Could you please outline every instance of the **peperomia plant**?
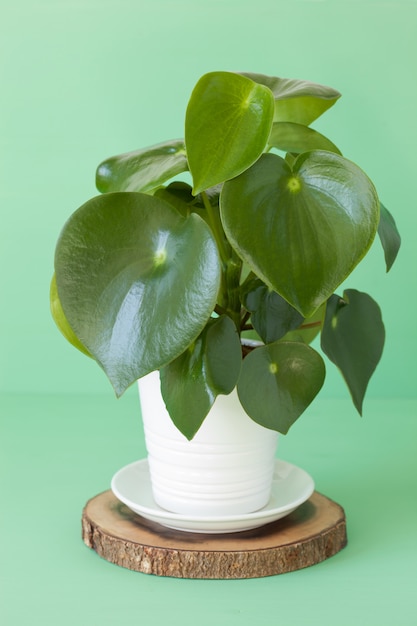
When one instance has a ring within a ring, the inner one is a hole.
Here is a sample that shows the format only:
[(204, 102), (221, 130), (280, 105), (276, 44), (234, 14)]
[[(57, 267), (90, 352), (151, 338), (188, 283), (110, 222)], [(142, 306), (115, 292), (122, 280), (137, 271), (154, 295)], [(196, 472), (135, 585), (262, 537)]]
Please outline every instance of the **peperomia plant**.
[[(185, 140), (174, 140), (105, 160), (97, 169), (96, 184), (101, 194), (89, 200), (69, 218), (58, 238), (50, 300), (54, 319), (68, 340), (99, 363), (119, 397), (136, 379), (159, 369), (162, 395), (173, 422), (189, 440), (197, 432), (218, 394), (228, 394), (236, 387), (242, 405), (252, 420), (285, 434), (318, 393), (325, 379), (325, 361), (309, 343), (321, 332), (321, 349), (342, 373), (359, 413), (370, 378), (381, 356), (385, 335), (380, 309), (371, 296), (351, 288), (339, 295), (334, 292), (364, 257), (378, 232), (384, 249), (387, 272), (394, 261), (401, 241), (392, 216), (380, 203), (373, 183), (359, 167), (345, 158), (331, 141), (309, 126), (341, 97), (334, 89), (303, 81), (227, 72), (213, 72), (203, 76), (193, 90), (185, 116)], [(242, 347), (242, 339), (248, 336), (261, 340), (249, 349)], [(172, 180), (189, 171), (182, 180)]]

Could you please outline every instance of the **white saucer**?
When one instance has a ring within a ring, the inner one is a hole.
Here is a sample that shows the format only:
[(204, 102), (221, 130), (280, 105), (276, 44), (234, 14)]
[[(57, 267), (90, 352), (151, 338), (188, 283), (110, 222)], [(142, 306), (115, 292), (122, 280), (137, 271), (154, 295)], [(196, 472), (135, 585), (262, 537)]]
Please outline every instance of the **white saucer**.
[(143, 459), (130, 464), (119, 470), (114, 476), (111, 483), (111, 488), (115, 496), (133, 511), (139, 515), (147, 519), (177, 530), (213, 534), (238, 532), (258, 527), (277, 520), (291, 513), (311, 496), (314, 490), (314, 483), (311, 477), (303, 470), (289, 463), (276, 459), (271, 497), (269, 503), (262, 509), (246, 515), (231, 515), (219, 517), (192, 517), (170, 512), (158, 506), (153, 499), (147, 459)]

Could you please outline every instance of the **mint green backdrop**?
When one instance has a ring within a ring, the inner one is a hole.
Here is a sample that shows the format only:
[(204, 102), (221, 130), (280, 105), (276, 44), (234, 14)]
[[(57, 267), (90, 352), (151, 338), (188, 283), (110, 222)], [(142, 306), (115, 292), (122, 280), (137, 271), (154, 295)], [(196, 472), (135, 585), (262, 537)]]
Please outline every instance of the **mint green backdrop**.
[[(1, 110), (1, 166), (0, 173), (2, 305), (0, 309), (1, 346), (0, 361), (0, 389), (7, 392), (44, 391), (112, 391), (96, 365), (66, 346), (52, 324), (48, 311), (49, 280), (52, 272), (54, 244), (63, 222), (74, 209), (95, 193), (94, 170), (101, 158), (183, 135), (183, 113), (191, 90), (201, 73), (218, 69), (251, 71), (306, 79), (331, 85), (343, 93), (342, 100), (314, 126), (329, 134), (347, 157), (359, 163), (374, 180), (382, 200), (395, 215), (405, 241), (401, 254), (390, 275), (385, 276), (381, 250), (377, 241), (370, 262), (347, 281), (347, 286), (368, 290), (382, 306), (388, 334), (385, 356), (368, 390), (373, 395), (414, 395), (416, 390), (416, 335), (415, 328), (416, 294), (416, 206), (415, 202), (417, 81), (415, 77), (416, 43), (416, 2), (338, 1), (223, 0), (172, 2), (165, 0), (78, 2), (23, 0), (3, 6), (0, 28)], [(330, 373), (324, 392), (330, 396), (346, 393), (337, 373)]]
[[(416, 213), (415, 203), (416, 141), (415, 106), (417, 91), (415, 75), (416, 43), (416, 2), (338, 1), (223, 0), (176, 2), (165, 0), (74, 2), (25, 0), (4, 6), (0, 25), (1, 73), (1, 266), (2, 301), (0, 320), (2, 336), (0, 360), (0, 389), (7, 392), (44, 391), (111, 391), (99, 368), (64, 344), (54, 327), (48, 312), (48, 292), (55, 240), (66, 217), (94, 193), (94, 170), (101, 158), (183, 135), (183, 114), (191, 89), (201, 74), (216, 69), (254, 71), (321, 82), (341, 90), (343, 98), (315, 127), (329, 133), (347, 157), (359, 163), (373, 179), (385, 204), (394, 212), (405, 241), (393, 273), (386, 277), (378, 241), (367, 268), (359, 269), (346, 285), (370, 291), (382, 306), (388, 335), (385, 357), (368, 391), (374, 395), (415, 395), (416, 312)], [(329, 379), (324, 392), (330, 395), (346, 393), (336, 371)]]
[[(0, 322), (1, 462), (3, 547), (0, 568), (0, 620), (6, 624), (79, 625), (142, 623), (208, 624), (316, 624), (410, 626), (416, 623), (415, 594), (416, 354), (417, 206), (416, 202), (417, 0), (117, 0), (0, 0), (0, 255), (1, 293)], [(118, 402), (99, 367), (66, 344), (50, 319), (48, 298), (55, 242), (65, 218), (95, 192), (94, 169), (102, 158), (183, 135), (183, 110), (197, 78), (211, 70), (249, 71), (310, 80), (336, 87), (344, 96), (314, 127), (329, 135), (347, 157), (359, 163), (374, 180), (383, 203), (394, 213), (403, 238), (402, 250), (391, 272), (386, 276), (380, 244), (376, 242), (365, 267), (360, 266), (345, 285), (370, 292), (382, 307), (388, 336), (383, 360), (370, 384), (363, 421), (355, 414), (340, 376), (331, 366), (319, 406), (282, 443), (284, 457), (312, 471), (319, 489), (347, 507), (350, 543), (347, 550), (320, 566), (278, 578), (229, 582), (156, 579), (111, 566), (92, 555), (79, 541), (79, 517), (85, 500), (109, 486), (110, 477), (120, 466), (144, 455), (134, 389)]]

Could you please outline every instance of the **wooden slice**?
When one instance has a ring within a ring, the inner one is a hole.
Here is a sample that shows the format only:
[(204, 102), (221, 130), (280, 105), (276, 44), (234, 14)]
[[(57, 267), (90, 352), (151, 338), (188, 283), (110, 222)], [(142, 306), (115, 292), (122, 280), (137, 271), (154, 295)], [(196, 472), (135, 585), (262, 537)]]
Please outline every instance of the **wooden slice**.
[(317, 492), (305, 503), (287, 517), (259, 528), (231, 534), (211, 535), (173, 530), (145, 519), (134, 513), (118, 500), (111, 491), (106, 491), (88, 501), (82, 514), (82, 536), (86, 545), (94, 550), (103, 558), (122, 567), (148, 574), (181, 578), (222, 579), (256, 578), (289, 572), (316, 564), (332, 556), (342, 549), (347, 543), (345, 514), (342, 507)]

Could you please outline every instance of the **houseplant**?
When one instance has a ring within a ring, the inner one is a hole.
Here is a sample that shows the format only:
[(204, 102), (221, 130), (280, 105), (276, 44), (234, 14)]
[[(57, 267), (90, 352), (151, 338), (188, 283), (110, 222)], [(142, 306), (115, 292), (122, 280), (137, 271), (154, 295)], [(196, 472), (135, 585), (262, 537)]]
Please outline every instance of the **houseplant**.
[[(101, 194), (84, 203), (66, 222), (57, 243), (51, 293), (52, 315), (69, 342), (98, 361), (119, 396), (135, 381), (155, 371), (160, 371), (162, 396), (173, 423), (189, 441), (195, 437), (218, 395), (228, 395), (236, 388), (241, 406), (255, 423), (285, 434), (318, 393), (325, 379), (324, 359), (310, 344), (320, 333), (322, 350), (340, 370), (360, 414), (367, 384), (380, 358), (384, 342), (384, 328), (379, 307), (369, 295), (350, 288), (339, 295), (335, 292), (366, 254), (378, 232), (389, 271), (399, 249), (400, 239), (392, 216), (380, 203), (374, 186), (362, 169), (344, 157), (332, 141), (309, 126), (341, 97), (334, 89), (303, 81), (228, 72), (210, 72), (199, 80), (191, 95), (185, 116), (185, 140), (174, 140), (104, 160), (97, 169), (96, 184)], [(259, 338), (260, 344), (241, 350), (241, 338)]]

